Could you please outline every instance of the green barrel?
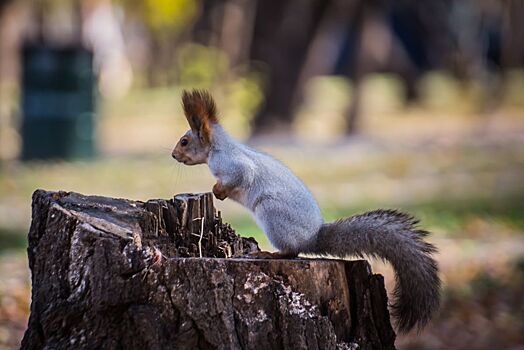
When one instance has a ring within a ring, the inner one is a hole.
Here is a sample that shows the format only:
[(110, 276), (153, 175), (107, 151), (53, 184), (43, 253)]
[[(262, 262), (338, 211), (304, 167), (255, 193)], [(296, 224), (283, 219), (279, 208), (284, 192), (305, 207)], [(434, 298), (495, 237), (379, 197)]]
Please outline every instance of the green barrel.
[(58, 48), (41, 45), (28, 45), (23, 48), (22, 114), (21, 132), (22, 140), (22, 159), (26, 160), (35, 159), (63, 159), (68, 160), (93, 157), (95, 153), (95, 94), (96, 80), (93, 68), (93, 55), (91, 51), (85, 48), (76, 46)]

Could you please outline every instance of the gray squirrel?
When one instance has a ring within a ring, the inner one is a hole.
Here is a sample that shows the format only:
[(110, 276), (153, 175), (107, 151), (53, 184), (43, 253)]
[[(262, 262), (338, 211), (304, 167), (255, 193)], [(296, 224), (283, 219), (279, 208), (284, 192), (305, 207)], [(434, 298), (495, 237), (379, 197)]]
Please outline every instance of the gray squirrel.
[(187, 165), (206, 164), (217, 181), (213, 188), (214, 195), (220, 200), (231, 198), (251, 211), (257, 223), (263, 230), (274, 247), (278, 249), (277, 253), (263, 252), (262, 256), (275, 258), (296, 257), (299, 253), (343, 258), (352, 255), (360, 257), (367, 256), (390, 261), (396, 273), (396, 285), (392, 310), (399, 332), (407, 332), (416, 326), (419, 330), (424, 327), (439, 307), (440, 285), (437, 262), (431, 257), (438, 249), (423, 239), (429, 233), (416, 227), (418, 221), (409, 215), (395, 210), (376, 210), (325, 224), (316, 200), (301, 180), (280, 162), (270, 156), (244, 145), (230, 137), (219, 123), (215, 101), (206, 90), (183, 91), (182, 99), (183, 109), (191, 129), (180, 138), (172, 153), (173, 158)]

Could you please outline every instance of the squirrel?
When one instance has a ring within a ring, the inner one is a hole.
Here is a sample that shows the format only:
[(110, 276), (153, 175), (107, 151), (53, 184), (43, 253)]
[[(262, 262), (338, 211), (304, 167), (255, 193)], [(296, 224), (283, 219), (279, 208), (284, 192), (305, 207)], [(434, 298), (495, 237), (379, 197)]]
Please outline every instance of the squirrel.
[(277, 253), (266, 253), (268, 257), (276, 258), (295, 257), (300, 253), (321, 256), (330, 256), (342, 258), (352, 255), (360, 257), (367, 256), (389, 261), (395, 270), (396, 286), (393, 294), (394, 300), (391, 307), (399, 331), (405, 333), (416, 326), (420, 330), (425, 326), (439, 307), (441, 282), (438, 273), (438, 264), (431, 256), (437, 251), (436, 247), (423, 239), (430, 233), (417, 227), (418, 220), (408, 214), (393, 210), (380, 209), (325, 224), (316, 200), (303, 182), (279, 161), (233, 139), (219, 123), (216, 105), (211, 95), (205, 90), (183, 91), (182, 98), (183, 111), (191, 129), (178, 140), (171, 157), (186, 165), (206, 164), (217, 181), (212, 190), (218, 200), (230, 198), (249, 209), (273, 246), (278, 249)]

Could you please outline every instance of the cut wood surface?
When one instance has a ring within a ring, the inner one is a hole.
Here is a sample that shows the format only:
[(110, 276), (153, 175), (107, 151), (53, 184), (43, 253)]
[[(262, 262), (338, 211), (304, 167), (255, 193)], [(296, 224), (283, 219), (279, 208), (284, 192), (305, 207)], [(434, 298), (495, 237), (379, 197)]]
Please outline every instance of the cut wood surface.
[(75, 193), (37, 190), (34, 194), (28, 253), (32, 277), (32, 299), (30, 320), (22, 344), (23, 349), (253, 349), (394, 349), (395, 334), (391, 326), (382, 276), (372, 274), (368, 262), (316, 259), (271, 260), (240, 258), (249, 253), (259, 251), (255, 239), (239, 237), (216, 213), (211, 193), (177, 195), (173, 200), (150, 200), (146, 202), (82, 195)]

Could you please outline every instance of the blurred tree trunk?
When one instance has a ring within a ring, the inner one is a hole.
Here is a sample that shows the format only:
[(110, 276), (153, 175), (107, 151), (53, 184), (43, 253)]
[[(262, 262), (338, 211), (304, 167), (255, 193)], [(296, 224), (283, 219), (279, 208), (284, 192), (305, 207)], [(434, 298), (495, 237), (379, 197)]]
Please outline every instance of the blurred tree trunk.
[[(365, 54), (362, 49), (362, 40), (365, 22), (366, 18), (377, 4), (377, 0), (355, 0), (355, 4), (349, 22), (348, 20), (346, 42), (344, 52), (340, 57), (339, 67), (342, 66), (341, 71), (351, 78), (353, 82), (353, 90), (351, 103), (345, 111), (346, 127), (345, 132), (349, 135), (356, 133), (358, 123), (358, 119), (360, 114), (362, 85), (362, 80), (365, 73), (365, 67), (367, 64)], [(368, 1), (373, 4), (370, 5)]]
[[(4, 98), (3, 93), (4, 93), (2, 88), (4, 83), (3, 78), (5, 68), (6, 69), (4, 61), (7, 55), (3, 50), (6, 48), (2, 47), (6, 44), (4, 42), (0, 42), (0, 146), (3, 144), (3, 140), (1, 138), (3, 135), (3, 131), (2, 129), (6, 124), (7, 115), (3, 115), (5, 109), (1, 107), (2, 99)], [(8, 6), (13, 0), (0, 0), (0, 39), (4, 40), (3, 37), (8, 30), (8, 21), (4, 19), (4, 12)], [(0, 168), (4, 159), (2, 152), (0, 152)]]
[[(329, 4), (309, 47), (306, 60), (303, 66), (297, 88), (295, 100), (298, 105), (302, 102), (305, 84), (312, 78), (316, 76), (336, 74), (340, 58), (343, 54), (344, 45), (344, 41), (351, 29), (354, 22), (354, 15), (361, 1), (332, 0)], [(344, 59), (348, 59), (347, 54)]]
[[(416, 83), (421, 73), (436, 64), (430, 60), (429, 53), (429, 46), (441, 47), (435, 37), (435, 32), (440, 32), (444, 36), (443, 28), (433, 31), (427, 29), (428, 21), (422, 21), (420, 13), (430, 12), (432, 4), (426, 3), (419, 3), (408, 1), (389, 3), (383, 0), (356, 0), (354, 4), (351, 18), (348, 22), (346, 41), (337, 69), (340, 73), (348, 76), (353, 81), (353, 90), (351, 102), (345, 112), (346, 126), (346, 134), (350, 135), (358, 132), (361, 114), (362, 94), (362, 83), (367, 74), (374, 72), (391, 72), (397, 74), (404, 84), (405, 90), (405, 103), (411, 103), (417, 100), (419, 96)], [(439, 60), (439, 55), (435, 54), (433, 60)]]
[(223, 13), (221, 26), (220, 30), (219, 47), (225, 52), (229, 59), (230, 66), (234, 69), (249, 60), (249, 49), (253, 35), (253, 29), (255, 20), (256, 0), (230, 0), (223, 3)]
[(504, 3), (503, 31), (504, 41), (503, 63), (505, 67), (522, 67), (524, 64), (524, 2), (520, 0), (509, 0)]
[(221, 20), (220, 6), (222, 5), (225, 0), (200, 0), (199, 2), (200, 10), (191, 32), (192, 40), (200, 44), (208, 46), (212, 44), (215, 41), (214, 36), (214, 32), (216, 29), (216, 22)]
[(257, 135), (276, 132), (284, 132), (290, 129), (294, 116), (293, 109), (294, 105), (293, 98), (306, 57), (309, 45), (330, 2), (329, 0), (260, 1), (257, 2), (256, 16), (250, 55), (252, 61), (261, 66), (261, 70), (267, 75), (267, 81), (264, 87), (265, 95), (265, 102), (261, 109), (256, 115), (253, 122), (253, 134)]
[(3, 12), (5, 8), (12, 0), (0, 0), (0, 19), (3, 14)]

